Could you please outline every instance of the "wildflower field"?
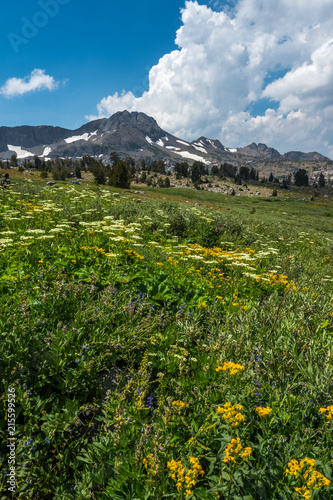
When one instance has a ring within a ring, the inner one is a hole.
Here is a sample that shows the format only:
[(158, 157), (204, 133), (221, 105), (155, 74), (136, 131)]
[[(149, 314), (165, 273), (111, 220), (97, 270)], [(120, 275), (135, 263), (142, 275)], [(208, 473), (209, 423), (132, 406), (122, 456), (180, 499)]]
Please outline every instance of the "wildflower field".
[[(65, 184), (53, 189), (40, 182), (17, 181), (12, 188), (0, 194), (0, 281), (1, 369), (0, 432), (1, 498), (134, 500), (185, 499), (268, 499), (332, 499), (333, 433), (333, 228), (330, 219), (317, 230), (298, 217), (294, 224), (269, 223), (263, 218), (164, 200), (140, 199), (113, 189)], [(8, 491), (8, 419), (14, 415), (7, 395), (15, 388), (15, 492)], [(289, 202), (282, 202), (287, 218)]]

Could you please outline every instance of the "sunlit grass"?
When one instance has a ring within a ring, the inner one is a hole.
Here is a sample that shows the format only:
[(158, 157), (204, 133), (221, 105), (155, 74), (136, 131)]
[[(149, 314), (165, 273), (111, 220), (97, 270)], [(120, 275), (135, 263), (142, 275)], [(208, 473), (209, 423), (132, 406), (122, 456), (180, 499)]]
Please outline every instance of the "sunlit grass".
[[(37, 183), (17, 184), (11, 192), (2, 193), (0, 221), (1, 297), (1, 455), (3, 470), (7, 471), (6, 392), (9, 385), (16, 389), (17, 485), (15, 498), (160, 499), (164, 498), (237, 499), (331, 498), (332, 436), (332, 281), (332, 228), (324, 227), (323, 214), (296, 211), (298, 219), (294, 227), (267, 211), (264, 217), (244, 215), (230, 202), (231, 212), (216, 210), (219, 201), (204, 192), (206, 203), (217, 203), (213, 209), (162, 200), (139, 200), (108, 188), (62, 185), (54, 190)], [(296, 462), (311, 465), (311, 472), (287, 473)], [(279, 208), (292, 216), (296, 206), (279, 202)]]

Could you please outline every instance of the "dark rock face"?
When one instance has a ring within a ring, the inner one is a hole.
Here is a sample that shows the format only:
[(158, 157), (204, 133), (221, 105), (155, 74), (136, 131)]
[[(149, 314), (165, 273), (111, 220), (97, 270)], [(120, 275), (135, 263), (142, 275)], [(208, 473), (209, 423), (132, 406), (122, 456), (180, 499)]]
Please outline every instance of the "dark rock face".
[(7, 151), (7, 144), (20, 146), (23, 148), (35, 147), (35, 146), (52, 144), (72, 135), (72, 131), (60, 127), (44, 126), (21, 126), (17, 127), (0, 127), (0, 151)]
[(158, 125), (154, 119), (142, 113), (135, 112), (131, 113), (126, 111), (122, 113), (117, 113), (109, 118), (106, 123), (103, 132), (108, 133), (108, 144), (114, 144), (119, 143), (124, 146), (127, 145), (131, 149), (139, 149), (146, 142), (146, 135), (155, 142), (167, 134)]
[(130, 113), (127, 111), (119, 112), (111, 116), (106, 122), (104, 127), (103, 132), (110, 132), (124, 128), (129, 128), (132, 132), (137, 131), (141, 135), (145, 134), (149, 136), (154, 141), (159, 139), (163, 135), (165, 135), (165, 133), (158, 125), (154, 118), (150, 117), (143, 113), (135, 112)]
[[(0, 133), (0, 151), (6, 151), (8, 150), (7, 146), (7, 142), (4, 137), (1, 136), (1, 130)], [(4, 128), (3, 126), (2, 128)]]

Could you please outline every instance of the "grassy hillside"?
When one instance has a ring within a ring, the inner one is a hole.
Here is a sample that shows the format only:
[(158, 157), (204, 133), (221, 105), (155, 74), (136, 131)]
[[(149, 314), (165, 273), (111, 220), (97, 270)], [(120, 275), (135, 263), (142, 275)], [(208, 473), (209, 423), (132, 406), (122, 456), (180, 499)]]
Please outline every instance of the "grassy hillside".
[[(256, 499), (332, 498), (333, 426), (333, 300), (333, 234), (331, 198), (320, 197), (313, 202), (301, 201), (302, 193), (289, 193), (291, 199), (234, 196), (184, 189), (139, 189), (140, 194), (122, 192), (106, 187), (58, 183), (58, 187), (46, 187), (44, 182), (16, 180), (11, 190), (0, 194), (0, 315), (1, 333), (0, 380), (2, 397), (0, 403), (1, 498), (46, 499)], [(15, 407), (15, 493), (8, 492), (8, 425)]]

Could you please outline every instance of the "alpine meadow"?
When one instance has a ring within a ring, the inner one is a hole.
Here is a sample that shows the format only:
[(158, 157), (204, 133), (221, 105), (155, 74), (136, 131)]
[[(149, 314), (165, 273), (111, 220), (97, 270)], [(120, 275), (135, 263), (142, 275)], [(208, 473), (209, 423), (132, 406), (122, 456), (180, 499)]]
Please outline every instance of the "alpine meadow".
[(333, 0), (195, 0), (141, 1), (15, 0), (1, 2), (0, 52), (0, 500), (333, 500)]
[[(22, 174), (14, 179), (12, 187), (1, 191), (0, 239), (1, 253), (1, 423), (2, 498), (31, 499), (207, 499), (322, 499), (332, 499), (333, 353), (332, 250), (332, 200), (320, 195), (312, 202), (290, 199), (275, 198), (232, 196), (188, 189), (139, 187), (135, 192), (87, 182), (78, 185), (59, 181), (54, 187)], [(15, 488), (9, 491), (8, 438), (7, 421), (13, 413), (8, 393), (15, 393)]]

